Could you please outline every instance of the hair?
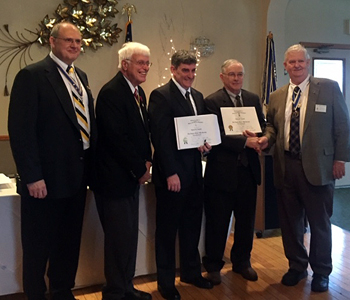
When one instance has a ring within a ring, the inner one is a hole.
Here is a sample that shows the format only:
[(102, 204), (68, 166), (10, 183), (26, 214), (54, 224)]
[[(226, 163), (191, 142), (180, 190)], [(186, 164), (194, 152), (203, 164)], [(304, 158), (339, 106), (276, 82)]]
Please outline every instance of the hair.
[(121, 66), (121, 62), (124, 60), (128, 60), (131, 59), (132, 55), (137, 54), (145, 55), (146, 56), (150, 56), (150, 49), (146, 46), (140, 43), (134, 42), (126, 42), (128, 43), (124, 43), (122, 47), (118, 52), (119, 58), (119, 63), (118, 67), (120, 70)]
[(175, 68), (179, 67), (181, 63), (186, 64), (197, 64), (197, 60), (196, 56), (192, 53), (186, 50), (178, 50), (172, 55), (171, 60), (171, 65), (175, 67)]
[(305, 59), (308, 60), (310, 59), (310, 57), (306, 49), (303, 45), (299, 44), (295, 44), (295, 45), (290, 46), (286, 51), (284, 55), (284, 62), (286, 62), (287, 57), (290, 52), (303, 52), (304, 54)]
[(243, 69), (243, 73), (245, 73), (244, 67), (242, 63), (235, 59), (229, 59), (225, 61), (224, 61), (221, 67), (221, 72), (224, 73), (226, 69), (227, 68), (233, 64), (241, 64)]
[(77, 28), (78, 31), (80, 32), (78, 28), (75, 24), (72, 23), (67, 21), (63, 21), (63, 22), (58, 23), (54, 25), (50, 33), (50, 37), (51, 36), (55, 38), (57, 38), (59, 34), (59, 32), (62, 26), (71, 25)]

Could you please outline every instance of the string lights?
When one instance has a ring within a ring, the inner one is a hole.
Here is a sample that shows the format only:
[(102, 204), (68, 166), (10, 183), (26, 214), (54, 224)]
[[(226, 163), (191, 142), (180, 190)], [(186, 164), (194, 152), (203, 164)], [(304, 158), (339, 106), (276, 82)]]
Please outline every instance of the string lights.
[[(169, 61), (169, 63), (160, 73), (160, 82), (158, 85), (158, 87), (162, 86), (168, 82), (172, 74), (171, 73), (169, 69), (169, 67), (172, 55), (176, 52), (175, 44), (174, 43), (173, 39), (170, 39), (170, 51), (166, 53), (167, 57), (167, 61)], [(188, 51), (192, 52), (196, 57), (197, 59), (196, 67), (198, 68), (199, 65), (201, 61), (201, 54), (196, 47), (194, 47)]]

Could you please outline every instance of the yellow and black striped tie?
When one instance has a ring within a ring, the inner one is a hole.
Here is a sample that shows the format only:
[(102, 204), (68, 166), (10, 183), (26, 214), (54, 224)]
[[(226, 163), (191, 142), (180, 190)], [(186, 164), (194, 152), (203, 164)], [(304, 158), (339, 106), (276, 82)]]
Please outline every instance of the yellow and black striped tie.
[[(89, 127), (87, 119), (86, 114), (85, 108), (82, 99), (82, 97), (80, 97), (73, 91), (72, 90), (72, 94), (74, 102), (75, 110), (79, 126), (80, 126), (80, 130), (82, 138), (85, 144), (89, 144), (90, 135), (89, 134)], [(71, 77), (75, 76), (74, 75), (74, 70), (72, 66), (68, 66), (68, 72)]]

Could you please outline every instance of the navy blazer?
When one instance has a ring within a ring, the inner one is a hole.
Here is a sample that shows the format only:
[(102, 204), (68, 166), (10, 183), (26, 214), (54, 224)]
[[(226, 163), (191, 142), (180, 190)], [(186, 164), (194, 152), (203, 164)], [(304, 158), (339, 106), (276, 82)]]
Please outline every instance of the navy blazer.
[[(45, 180), (49, 198), (64, 198), (72, 196), (77, 193), (83, 179), (84, 169), (84, 151), (80, 131), (71, 97), (54, 61), (48, 56), (43, 60), (28, 66), (20, 71), (15, 78), (11, 94), (8, 121), (8, 128), (11, 146), (14, 158), (20, 178), (17, 185), (18, 191), (21, 195), (28, 196), (27, 184), (43, 179)], [(91, 133), (90, 142), (91, 154), (88, 159), (93, 158), (97, 134), (94, 113), (93, 101), (86, 74), (76, 67), (77, 73), (88, 95)], [(89, 160), (90, 168), (93, 169), (93, 160)]]

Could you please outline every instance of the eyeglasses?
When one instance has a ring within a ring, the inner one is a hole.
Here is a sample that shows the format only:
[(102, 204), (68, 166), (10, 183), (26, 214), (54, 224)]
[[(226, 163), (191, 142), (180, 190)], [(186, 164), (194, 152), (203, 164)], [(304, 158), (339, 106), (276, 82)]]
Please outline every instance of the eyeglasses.
[(71, 44), (76, 43), (74, 44), (82, 45), (82, 39), (65, 38), (56, 37), (54, 38), (59, 39), (60, 39), (67, 43)]
[(232, 78), (236, 77), (238, 78), (242, 78), (244, 75), (244, 73), (238, 73), (231, 72), (227, 73), (222, 73), (222, 74)]
[(148, 61), (138, 60), (139, 61), (134, 61), (130, 59), (126, 59), (124, 60), (129, 61), (135, 64), (140, 67), (147, 66), (147, 67), (151, 67), (152, 65), (152, 63)]

